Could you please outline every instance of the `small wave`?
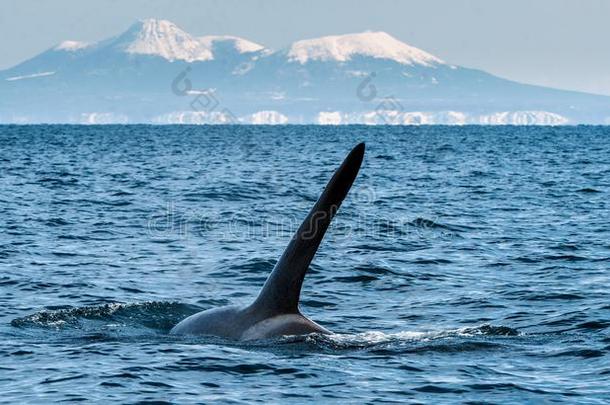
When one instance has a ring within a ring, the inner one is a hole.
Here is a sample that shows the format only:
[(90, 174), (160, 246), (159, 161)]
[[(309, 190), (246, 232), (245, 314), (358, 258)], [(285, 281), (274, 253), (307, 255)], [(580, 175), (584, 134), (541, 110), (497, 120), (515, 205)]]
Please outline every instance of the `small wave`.
[(551, 246), (550, 249), (562, 251), (576, 251), (580, 249), (578, 245), (573, 243), (562, 243), (555, 246)]
[(428, 219), (419, 217), (409, 223), (411, 226), (422, 229), (434, 229), (447, 230), (455, 232), (464, 232), (477, 229), (476, 227), (461, 225), (445, 224)]
[(134, 193), (122, 190), (119, 190), (112, 193), (111, 192), (111, 196), (118, 197), (130, 196), (134, 195)]
[[(114, 330), (118, 326), (124, 326), (136, 328), (141, 327), (162, 331), (167, 331), (178, 322), (187, 316), (198, 311), (199, 309), (183, 304), (172, 302), (152, 302), (126, 304), (122, 303), (111, 303), (103, 305), (45, 310), (23, 317), (12, 320), (11, 325), (18, 328), (67, 329), (79, 329), (104, 331), (110, 325)], [(98, 321), (102, 324), (90, 325), (86, 321)]]
[(390, 155), (376, 155), (375, 158), (377, 159), (384, 160), (388, 161), (395, 160), (395, 157)]
[(604, 351), (595, 349), (584, 348), (580, 349), (574, 349), (564, 350), (557, 352), (552, 353), (547, 356), (551, 357), (580, 357), (586, 359), (599, 357), (603, 357), (605, 355)]
[(35, 183), (46, 186), (50, 188), (61, 188), (74, 185), (78, 183), (78, 180), (75, 178), (62, 178), (46, 177), (39, 180)]
[(597, 321), (590, 321), (582, 323), (578, 325), (577, 326), (578, 329), (593, 330), (601, 330), (606, 328), (610, 326), (610, 320), (599, 320)]
[(379, 278), (371, 275), (356, 275), (352, 276), (335, 277), (334, 281), (353, 283), (364, 283), (364, 284), (375, 281), (379, 280)]
[(492, 175), (488, 172), (483, 171), (479, 170), (474, 170), (470, 172), (470, 176), (473, 177), (488, 177)]
[(0, 277), (0, 286), (4, 286), (15, 285), (19, 283), (18, 281), (5, 276), (1, 276), (3, 277)]
[(472, 328), (465, 328), (460, 330), (462, 334), (467, 335), (474, 335), (497, 336), (519, 336), (521, 333), (516, 329), (505, 326), (496, 326), (485, 324), (480, 326)]
[(560, 300), (582, 300), (586, 297), (580, 294), (570, 293), (557, 292), (555, 293), (545, 293), (535, 294), (529, 295), (523, 298), (528, 301), (539, 301)]
[(315, 348), (331, 350), (377, 350), (393, 352), (449, 351), (461, 351), (484, 350), (500, 346), (500, 343), (486, 340), (491, 337), (514, 337), (522, 335), (519, 331), (509, 327), (484, 324), (479, 326), (440, 331), (425, 332), (405, 331), (394, 333), (387, 333), (376, 331), (371, 331), (354, 334), (312, 334), (304, 336), (281, 337), (278, 343), (304, 343)]
[(232, 190), (226, 191), (220, 189), (216, 189), (208, 191), (190, 192), (184, 194), (185, 201), (190, 201), (201, 202), (202, 200), (223, 201), (247, 201), (265, 198), (264, 194), (256, 190), (249, 189), (244, 187), (232, 187)]
[(451, 264), (452, 262), (451, 260), (440, 258), (419, 258), (412, 261), (410, 263), (422, 265), (433, 264)]
[(382, 266), (370, 264), (365, 265), (358, 265), (354, 267), (354, 270), (371, 274), (376, 275), (399, 275), (400, 273), (389, 268)]
[(69, 222), (63, 218), (50, 218), (46, 220), (44, 220), (44, 224), (51, 227), (67, 225), (69, 224)]
[(547, 255), (543, 257), (545, 258), (543, 259), (550, 260), (562, 260), (572, 262), (583, 261), (588, 260), (588, 258), (580, 256), (572, 255)]
[(244, 272), (263, 273), (267, 274), (272, 270), (276, 263), (276, 259), (270, 259), (254, 258), (242, 263), (238, 263), (230, 266), (231, 270), (236, 270)]

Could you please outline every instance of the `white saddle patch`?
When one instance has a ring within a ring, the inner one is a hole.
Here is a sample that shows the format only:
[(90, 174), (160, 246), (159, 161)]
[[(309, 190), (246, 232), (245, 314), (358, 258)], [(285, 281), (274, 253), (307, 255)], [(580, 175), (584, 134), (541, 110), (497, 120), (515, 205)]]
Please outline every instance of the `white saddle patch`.
[(290, 314), (288, 315), (281, 315), (265, 319), (255, 324), (243, 332), (241, 336), (241, 340), (253, 340), (285, 335), (297, 335), (318, 332), (325, 333), (329, 333), (326, 329), (301, 315)]

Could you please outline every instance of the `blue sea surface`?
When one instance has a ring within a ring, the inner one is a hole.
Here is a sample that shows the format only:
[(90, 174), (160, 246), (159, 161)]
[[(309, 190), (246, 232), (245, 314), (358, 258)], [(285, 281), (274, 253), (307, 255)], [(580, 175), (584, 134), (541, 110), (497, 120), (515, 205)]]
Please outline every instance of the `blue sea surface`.
[[(551, 127), (89, 126), (0, 126), (0, 402), (16, 403), (60, 401), (206, 403), (216, 400), (240, 403), (330, 402), (509, 403), (536, 402), (609, 403), (610, 391), (610, 127)], [(241, 343), (207, 337), (169, 336), (169, 329), (181, 319), (200, 310), (231, 303), (246, 304), (254, 298), (292, 235), (347, 152), (360, 141), (366, 141), (367, 151), (359, 177), (333, 223), (304, 281), (301, 311), (335, 333)]]

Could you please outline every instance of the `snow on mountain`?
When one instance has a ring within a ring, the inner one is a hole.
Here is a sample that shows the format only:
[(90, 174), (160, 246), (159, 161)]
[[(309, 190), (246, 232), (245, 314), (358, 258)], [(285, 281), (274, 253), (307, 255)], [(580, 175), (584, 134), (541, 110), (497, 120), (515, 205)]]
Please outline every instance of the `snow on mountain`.
[(115, 40), (113, 46), (118, 49), (130, 54), (151, 55), (159, 56), (170, 61), (181, 60), (189, 62), (198, 61), (204, 61), (213, 59), (213, 55), (210, 49), (205, 47), (195, 38), (181, 29), (171, 22), (166, 20), (147, 19), (139, 21), (133, 25), (124, 33)]
[(285, 124), (289, 122), (288, 117), (277, 111), (260, 111), (241, 117), (236, 120), (226, 112), (220, 111), (175, 111), (155, 117), (152, 121), (157, 124), (192, 124), (196, 125), (215, 124), (230, 124), (239, 123), (257, 125), (274, 125)]
[(505, 111), (492, 114), (484, 115), (479, 118), (477, 123), (489, 125), (564, 125), (570, 122), (567, 118), (555, 113), (544, 111)]
[(261, 51), (265, 49), (265, 47), (261, 45), (236, 36), (224, 36), (210, 35), (208, 36), (199, 37), (198, 40), (201, 46), (212, 51), (217, 44), (221, 44), (223, 43), (228, 44), (237, 52), (241, 54), (245, 53), (249, 53)]
[(72, 52), (87, 48), (91, 45), (90, 44), (85, 42), (69, 40), (67, 40), (62, 42), (55, 47), (54, 46), (54, 50), (59, 51), (63, 51)]
[(133, 25), (123, 34), (115, 40), (112, 46), (129, 54), (149, 55), (158, 56), (170, 61), (182, 60), (187, 62), (208, 61), (216, 58), (215, 49), (222, 45), (224, 50), (228, 47), (238, 54), (256, 52), (265, 49), (262, 45), (234, 36), (221, 36), (211, 35), (197, 38), (184, 31), (168, 20), (144, 19), (139, 21)]
[(156, 124), (181, 124), (198, 125), (221, 124), (229, 124), (233, 123), (233, 119), (231, 115), (221, 111), (173, 111), (153, 118), (152, 122)]
[(288, 117), (284, 115), (277, 111), (259, 111), (241, 119), (246, 123), (257, 125), (274, 125), (285, 124), (289, 122)]
[(28, 79), (36, 78), (54, 75), (57, 72), (51, 71), (47, 71), (49, 72), (43, 72), (26, 75), (15, 76), (9, 77), (4, 80), (8, 81), (14, 81)]
[(544, 111), (529, 111), (497, 112), (489, 114), (478, 115), (455, 111), (411, 111), (405, 112), (389, 110), (377, 111), (358, 113), (346, 113), (338, 111), (328, 112), (320, 112), (315, 121), (318, 125), (343, 125), (354, 124), (377, 125), (460, 125), (473, 124), (496, 125), (564, 125), (570, 123), (567, 118), (555, 113)]
[(415, 64), (427, 66), (433, 66), (437, 64), (445, 64), (442, 60), (424, 51), (406, 44), (384, 32), (366, 32), (353, 34), (330, 36), (298, 41), (292, 44), (288, 50), (288, 60), (304, 64), (310, 61), (328, 61), (345, 62), (356, 56), (363, 56), (381, 59), (389, 59), (405, 65), (411, 65)]
[(86, 124), (125, 124), (129, 122), (129, 120), (127, 116), (123, 114), (94, 112), (92, 113), (82, 113), (77, 123)]
[(320, 125), (341, 125), (344, 120), (343, 114), (337, 111), (329, 112), (330, 111), (319, 112), (315, 122)]

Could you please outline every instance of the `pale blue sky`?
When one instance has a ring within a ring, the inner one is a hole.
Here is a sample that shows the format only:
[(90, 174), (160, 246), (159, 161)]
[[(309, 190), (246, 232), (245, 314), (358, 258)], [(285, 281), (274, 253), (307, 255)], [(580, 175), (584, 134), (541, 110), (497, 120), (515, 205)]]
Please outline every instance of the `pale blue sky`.
[(0, 69), (8, 68), (66, 39), (94, 41), (118, 34), (137, 19), (150, 17), (168, 19), (194, 35), (229, 34), (241, 36), (275, 49), (282, 47), (295, 40), (325, 35), (375, 30), (383, 30), (403, 41), (423, 49), (451, 63), (482, 69), (500, 76), (529, 83), (610, 95), (610, 0), (422, 0), (417, 1), (375, 0), (368, 1), (346, 0), (311, 0), (307, 1), (269, 0), (78, 0), (1, 0), (0, 5)]

